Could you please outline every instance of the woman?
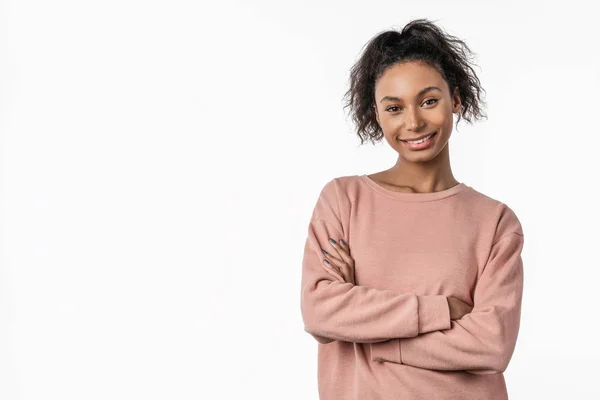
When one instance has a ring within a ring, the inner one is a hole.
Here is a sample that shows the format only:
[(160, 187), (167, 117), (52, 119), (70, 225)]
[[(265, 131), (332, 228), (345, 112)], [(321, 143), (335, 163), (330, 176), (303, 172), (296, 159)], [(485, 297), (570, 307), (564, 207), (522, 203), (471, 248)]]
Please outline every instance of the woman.
[(448, 141), (452, 132), (454, 114), (467, 120), (482, 117), (479, 81), (468, 61), (469, 49), (465, 43), (447, 34), (426, 18), (409, 22), (401, 31), (386, 31), (373, 38), (352, 70), (347, 105), (351, 109), (361, 142), (385, 140), (399, 154), (396, 164), (387, 170), (372, 174), (336, 177), (325, 184), (316, 203), (310, 222), (303, 260), (301, 310), (305, 328), (318, 342), (318, 384), (320, 399), (508, 399), (503, 373), (512, 357), (518, 335), (523, 287), (523, 232), (517, 216), (506, 204), (482, 194), (454, 177), (450, 165)]

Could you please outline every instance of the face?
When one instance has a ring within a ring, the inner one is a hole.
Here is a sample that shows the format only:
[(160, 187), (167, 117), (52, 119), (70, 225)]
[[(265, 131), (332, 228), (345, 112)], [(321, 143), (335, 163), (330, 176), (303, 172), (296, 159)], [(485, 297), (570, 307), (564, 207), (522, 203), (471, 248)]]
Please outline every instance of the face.
[[(375, 104), (377, 120), (389, 145), (399, 153), (399, 157), (406, 161), (413, 162), (426, 162), (434, 159), (443, 151), (447, 151), (447, 143), (452, 132), (453, 124), (453, 114), (458, 113), (461, 107), (460, 98), (457, 91), (451, 96), (447, 83), (436, 69), (419, 62), (409, 62), (394, 65), (388, 68), (376, 83), (375, 92)], [(422, 143), (411, 143), (407, 141), (424, 137), (433, 133), (434, 136)]]

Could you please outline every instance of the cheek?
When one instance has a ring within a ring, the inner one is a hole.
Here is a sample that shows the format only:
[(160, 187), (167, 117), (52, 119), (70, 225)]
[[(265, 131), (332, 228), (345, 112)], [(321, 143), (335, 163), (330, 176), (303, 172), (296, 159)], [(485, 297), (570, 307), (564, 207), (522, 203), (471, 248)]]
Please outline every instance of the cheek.
[(384, 137), (385, 141), (392, 147), (394, 147), (398, 144), (397, 143), (394, 138), (395, 136), (395, 135), (388, 133), (387, 134), (384, 130)]
[(446, 127), (449, 125), (452, 125), (453, 119), (453, 115), (450, 110), (442, 109), (441, 107), (427, 117), (432, 124), (439, 126)]
[(398, 130), (401, 128), (403, 119), (402, 117), (397, 115), (395, 116), (390, 115), (380, 116), (380, 126), (387, 139), (388, 135), (390, 140), (392, 136), (397, 134)]
[(388, 117), (382, 117), (380, 113), (379, 123), (378, 121), (380, 127), (383, 132), (384, 139), (389, 143), (393, 136), (395, 136), (398, 126), (399, 119), (396, 119)]

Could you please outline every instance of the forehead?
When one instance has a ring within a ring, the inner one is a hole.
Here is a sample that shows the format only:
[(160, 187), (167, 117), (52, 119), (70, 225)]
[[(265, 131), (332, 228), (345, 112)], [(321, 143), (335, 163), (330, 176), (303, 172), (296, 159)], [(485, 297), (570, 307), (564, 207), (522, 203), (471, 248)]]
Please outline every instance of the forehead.
[(384, 96), (397, 96), (406, 99), (416, 96), (421, 89), (430, 86), (437, 86), (443, 90), (447, 90), (446, 83), (440, 73), (434, 68), (425, 64), (417, 62), (403, 63), (397, 64), (386, 69), (382, 76), (378, 80), (376, 84), (375, 91), (376, 98), (378, 99)]

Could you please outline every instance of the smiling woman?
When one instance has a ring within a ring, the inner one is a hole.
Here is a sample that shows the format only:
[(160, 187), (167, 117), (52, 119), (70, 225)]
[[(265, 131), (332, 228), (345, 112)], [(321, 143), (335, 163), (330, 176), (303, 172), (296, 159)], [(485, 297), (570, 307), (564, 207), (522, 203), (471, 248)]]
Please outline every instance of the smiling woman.
[[(427, 94), (433, 95), (433, 101), (424, 105), (428, 107), (438, 102), (442, 96), (451, 108), (446, 107), (444, 111), (451, 111), (457, 114), (456, 125), (462, 118), (471, 123), (486, 116), (482, 110), (484, 102), (480, 96), (484, 91), (469, 61), (472, 55), (471, 50), (465, 42), (444, 32), (440, 27), (425, 19), (418, 19), (410, 22), (400, 31), (391, 30), (382, 32), (371, 39), (366, 45), (360, 60), (351, 68), (350, 87), (345, 96), (346, 102), (345, 107), (350, 108), (361, 144), (368, 140), (378, 142), (386, 129), (379, 124), (379, 112), (383, 110), (401, 113), (408, 106), (414, 111), (414, 106), (422, 106), (423, 96)], [(401, 71), (397, 68), (407, 64), (412, 64), (413, 71)], [(432, 84), (423, 86), (430, 79)], [(419, 83), (413, 80), (419, 76)]]
[(305, 329), (318, 343), (318, 384), (320, 400), (399, 398), (456, 399), (508, 399), (503, 375), (515, 347), (519, 328), (523, 281), (522, 251), (524, 236), (519, 219), (508, 206), (455, 179), (451, 170), (448, 143), (452, 133), (454, 116), (470, 121), (482, 117), (479, 81), (468, 61), (469, 49), (463, 42), (445, 33), (431, 21), (420, 19), (409, 23), (400, 31), (386, 31), (373, 38), (351, 71), (348, 101), (361, 143), (370, 140), (375, 143), (383, 139), (398, 153), (397, 163), (387, 170), (372, 174), (351, 175), (333, 178), (321, 190), (310, 220), (302, 265), (301, 310)]
[[(452, 131), (453, 113), (458, 113), (462, 105), (457, 87), (452, 96), (449, 87), (438, 70), (424, 63), (408, 62), (397, 64), (389, 68), (378, 80), (375, 91), (375, 99), (380, 99), (373, 105), (376, 120), (381, 129), (386, 140), (399, 154), (402, 159), (413, 162), (433, 160), (441, 151), (448, 152), (447, 142)], [(385, 93), (402, 93), (402, 96), (390, 96)], [(425, 89), (419, 89), (425, 85)]]
[[(422, 19), (409, 22), (401, 32), (389, 31), (379, 34), (369, 42), (360, 60), (352, 69), (349, 89), (345, 96), (347, 100), (345, 107), (350, 108), (362, 144), (369, 139), (374, 143), (384, 138), (399, 155), (398, 165), (402, 162), (428, 162), (439, 157), (438, 162), (449, 162), (449, 150), (447, 143), (452, 132), (453, 114), (457, 115), (457, 126), (462, 117), (469, 122), (483, 117), (481, 95), (484, 91), (468, 60), (470, 50), (464, 42), (444, 32), (437, 25)], [(451, 177), (450, 182), (456, 183)]]

